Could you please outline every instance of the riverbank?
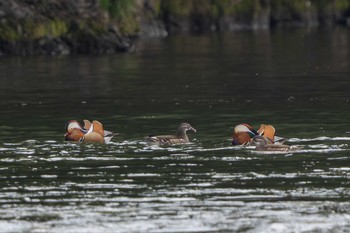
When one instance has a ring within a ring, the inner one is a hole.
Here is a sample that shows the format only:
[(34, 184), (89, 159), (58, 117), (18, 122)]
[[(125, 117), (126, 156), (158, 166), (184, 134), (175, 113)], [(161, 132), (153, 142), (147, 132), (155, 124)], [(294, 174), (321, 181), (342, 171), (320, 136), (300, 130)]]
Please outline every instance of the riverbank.
[(267, 30), (277, 27), (309, 27), (341, 25), (348, 27), (350, 23), (350, 0), (321, 1), (311, 0), (214, 0), (210, 1), (202, 0), (81, 0), (74, 1), (62, 0), (43, 1), (39, 0), (16, 0), (10, 1), (0, 0), (0, 55), (45, 55), (84, 54), (95, 54), (125, 52), (131, 52), (135, 49), (131, 38), (154, 37), (163, 37), (176, 32), (193, 32), (239, 30)]

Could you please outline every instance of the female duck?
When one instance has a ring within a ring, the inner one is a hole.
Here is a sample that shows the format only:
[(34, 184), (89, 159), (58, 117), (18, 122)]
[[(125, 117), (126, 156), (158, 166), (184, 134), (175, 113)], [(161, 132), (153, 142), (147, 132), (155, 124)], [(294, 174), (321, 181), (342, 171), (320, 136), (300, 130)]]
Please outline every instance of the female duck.
[(251, 145), (255, 145), (256, 146), (255, 150), (260, 151), (287, 151), (285, 152), (291, 151), (291, 146), (280, 144), (272, 144), (267, 137), (262, 136), (258, 135), (253, 138)]
[(196, 132), (196, 128), (195, 130), (190, 124), (186, 123), (181, 123), (178, 127), (176, 134), (177, 135), (159, 135), (155, 136), (151, 135), (144, 138), (146, 141), (148, 145), (155, 145), (159, 146), (170, 145), (184, 144), (189, 143), (189, 139), (187, 135), (187, 131), (191, 131)]

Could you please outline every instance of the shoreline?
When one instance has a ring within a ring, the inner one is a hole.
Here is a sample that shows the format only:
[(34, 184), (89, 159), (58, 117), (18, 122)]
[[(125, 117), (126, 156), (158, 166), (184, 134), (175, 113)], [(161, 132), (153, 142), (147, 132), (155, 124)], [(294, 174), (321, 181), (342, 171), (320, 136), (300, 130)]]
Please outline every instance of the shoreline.
[(350, 26), (350, 2), (343, 0), (338, 0), (322, 3), (315, 1), (294, 1), (250, 0), (241, 1), (235, 0), (222, 1), (170, 0), (83, 0), (79, 1), (53, 0), (49, 2), (36, 0), (21, 1), (17, 0), (10, 1), (0, 0), (0, 56), (13, 55), (17, 56), (34, 55), (102, 54), (110, 54), (122, 52), (133, 52), (135, 48), (133, 40), (141, 40), (145, 37), (165, 37), (179, 32), (194, 33), (251, 30), (269, 30), (282, 27), (293, 28), (309, 28), (342, 26), (346, 28)]

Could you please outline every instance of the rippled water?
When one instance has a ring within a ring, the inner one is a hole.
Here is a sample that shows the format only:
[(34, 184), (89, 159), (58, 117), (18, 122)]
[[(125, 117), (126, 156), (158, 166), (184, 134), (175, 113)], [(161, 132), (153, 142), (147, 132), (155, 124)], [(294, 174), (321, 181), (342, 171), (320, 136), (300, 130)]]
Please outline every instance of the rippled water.
[[(349, 32), (345, 29), (332, 30), (290, 30), (266, 32), (240, 32), (229, 34), (192, 36), (180, 35), (164, 39), (151, 39), (140, 42), (136, 53), (109, 56), (8, 58), (0, 60), (1, 79), (0, 84), (0, 222), (1, 232), (283, 232), (350, 232), (350, 173), (349, 78)], [(234, 125), (245, 121), (258, 128), (260, 123), (269, 123), (275, 126), (278, 135), (288, 138), (287, 144), (297, 148), (293, 153), (270, 152), (257, 152), (252, 148), (234, 147), (230, 145), (230, 138)], [(63, 143), (64, 125), (69, 119), (99, 119), (108, 130), (121, 133), (108, 145)], [(172, 147), (148, 147), (142, 139), (147, 134), (172, 133), (183, 120), (190, 123), (199, 131), (189, 134), (192, 144)]]

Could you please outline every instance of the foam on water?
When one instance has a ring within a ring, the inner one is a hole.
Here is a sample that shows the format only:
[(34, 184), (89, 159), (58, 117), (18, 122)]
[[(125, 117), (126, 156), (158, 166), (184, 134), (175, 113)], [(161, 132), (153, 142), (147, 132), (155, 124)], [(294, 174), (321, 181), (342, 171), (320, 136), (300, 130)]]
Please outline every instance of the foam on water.
[(322, 141), (349, 141), (350, 139), (350, 137), (330, 137), (322, 136), (324, 137), (308, 138), (291, 138), (286, 141), (291, 142), (305, 142)]

